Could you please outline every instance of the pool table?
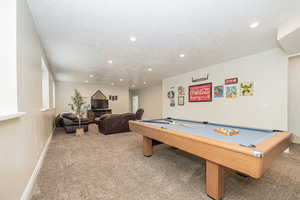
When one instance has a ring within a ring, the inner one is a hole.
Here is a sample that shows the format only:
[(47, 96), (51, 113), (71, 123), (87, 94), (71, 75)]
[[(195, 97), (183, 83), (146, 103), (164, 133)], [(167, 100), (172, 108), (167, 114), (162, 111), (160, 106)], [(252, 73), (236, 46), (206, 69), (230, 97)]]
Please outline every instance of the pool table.
[[(219, 124), (215, 123), (186, 120), (170, 118), (145, 120), (135, 121), (130, 121), (129, 124), (131, 130), (143, 136), (143, 150), (144, 156), (150, 157), (153, 153), (153, 141), (158, 141), (177, 148), (195, 155), (201, 157), (206, 160), (206, 192), (209, 197), (218, 200), (224, 196), (224, 179), (226, 176), (236, 172), (255, 178), (260, 178), (263, 174), (271, 165), (272, 161), (286, 149), (288, 148), (291, 142), (291, 133), (278, 130), (270, 130)], [(220, 129), (227, 130), (236, 130), (239, 132), (234, 135), (226, 135), (216, 131)]]

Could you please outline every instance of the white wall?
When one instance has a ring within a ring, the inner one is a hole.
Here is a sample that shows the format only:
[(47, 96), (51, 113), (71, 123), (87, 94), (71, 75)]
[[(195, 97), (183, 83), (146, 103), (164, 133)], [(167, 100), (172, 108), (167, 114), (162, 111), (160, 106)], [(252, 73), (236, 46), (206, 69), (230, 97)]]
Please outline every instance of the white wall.
[[(163, 117), (169, 117), (182, 118), (187, 119), (220, 123), (245, 126), (263, 128), (287, 130), (287, 89), (288, 57), (279, 49), (275, 49), (264, 52), (223, 63), (201, 69), (163, 80)], [(188, 92), (188, 85), (199, 85), (191, 82), (192, 77), (203, 73), (209, 73), (210, 75), (208, 82), (212, 82), (215, 85), (224, 84), (225, 78), (239, 77), (239, 82), (248, 81), (254, 81), (254, 96), (237, 97), (236, 99), (229, 99), (225, 98), (215, 99), (211, 102), (195, 102), (191, 103), (187, 102)], [(176, 101), (176, 107), (170, 107), (167, 95), (168, 89), (172, 86), (176, 88), (181, 85), (185, 87), (186, 91), (185, 106), (178, 106)]]
[(71, 96), (74, 96), (74, 90), (77, 89), (84, 97), (88, 97), (86, 99), (87, 103), (90, 103), (90, 97), (98, 90), (99, 90), (108, 98), (110, 94), (111, 95), (117, 95), (119, 100), (115, 101), (109, 101), (109, 106), (112, 110), (113, 113), (124, 113), (129, 112), (129, 89), (125, 87), (118, 87), (102, 85), (98, 84), (82, 83), (58, 82), (56, 82), (56, 110), (58, 113), (62, 112), (66, 112), (70, 111), (68, 104), (71, 103)]
[(44, 56), (41, 44), (33, 23), (26, 1), (18, 1), (18, 21), (17, 32), (18, 36), (17, 51), (17, 56), (18, 60), (17, 65), (18, 72), (17, 76), (18, 82), (18, 107), (20, 112), (26, 112), (26, 115), (21, 118), (0, 122), (0, 164), (1, 168), (0, 173), (0, 200), (19, 200), (32, 174), (41, 152), (48, 138), (52, 134), (53, 110), (41, 113), (42, 105), (42, 83), (41, 60), (41, 56)]
[(288, 122), (289, 127), (289, 131), (291, 131), (294, 135), (294, 142), (300, 143), (300, 116), (299, 118), (300, 110), (300, 60), (300, 56), (292, 58), (289, 59), (289, 109), (288, 107), (289, 115), (289, 124)]
[(132, 96), (139, 96), (139, 107), (144, 109), (144, 112), (143, 119), (147, 119), (160, 118), (162, 117), (162, 84), (158, 85), (141, 89), (133, 91), (132, 94)]

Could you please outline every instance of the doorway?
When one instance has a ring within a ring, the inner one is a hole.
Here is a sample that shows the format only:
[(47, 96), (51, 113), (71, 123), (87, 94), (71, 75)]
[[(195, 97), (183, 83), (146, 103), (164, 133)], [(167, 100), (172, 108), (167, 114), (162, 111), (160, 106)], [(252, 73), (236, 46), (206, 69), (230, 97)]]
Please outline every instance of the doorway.
[(134, 113), (138, 110), (139, 106), (139, 97), (137, 96), (133, 96), (132, 99), (132, 112)]

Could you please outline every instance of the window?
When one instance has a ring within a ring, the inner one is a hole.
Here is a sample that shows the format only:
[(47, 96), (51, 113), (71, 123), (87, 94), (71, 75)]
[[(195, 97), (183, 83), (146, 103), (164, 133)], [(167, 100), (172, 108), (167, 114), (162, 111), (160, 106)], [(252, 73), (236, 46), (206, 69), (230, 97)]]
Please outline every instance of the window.
[(55, 97), (56, 99), (55, 92), (56, 92), (55, 89), (55, 83), (53, 80), (52, 85), (52, 98), (53, 96), (52, 103), (52, 108), (55, 108), (56, 106), (56, 101)]
[(50, 108), (49, 93), (49, 74), (48, 69), (43, 59), (41, 59), (42, 78), (42, 100), (43, 106), (42, 110), (46, 110)]
[(1, 94), (0, 103), (0, 119), (10, 115), (16, 114), (18, 112), (17, 99), (17, 52), (16, 39), (17, 41), (16, 32), (16, 1), (5, 1), (5, 6), (0, 7), (0, 21), (1, 27), (0, 48), (0, 90)]

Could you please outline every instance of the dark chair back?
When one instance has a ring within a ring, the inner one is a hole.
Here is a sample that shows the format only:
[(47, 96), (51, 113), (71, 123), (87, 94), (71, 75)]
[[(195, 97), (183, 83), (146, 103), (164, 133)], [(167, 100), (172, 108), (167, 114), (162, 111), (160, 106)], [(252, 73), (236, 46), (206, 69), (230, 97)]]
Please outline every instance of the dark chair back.
[(144, 112), (144, 109), (140, 108), (136, 111), (136, 118), (137, 120), (141, 120)]

